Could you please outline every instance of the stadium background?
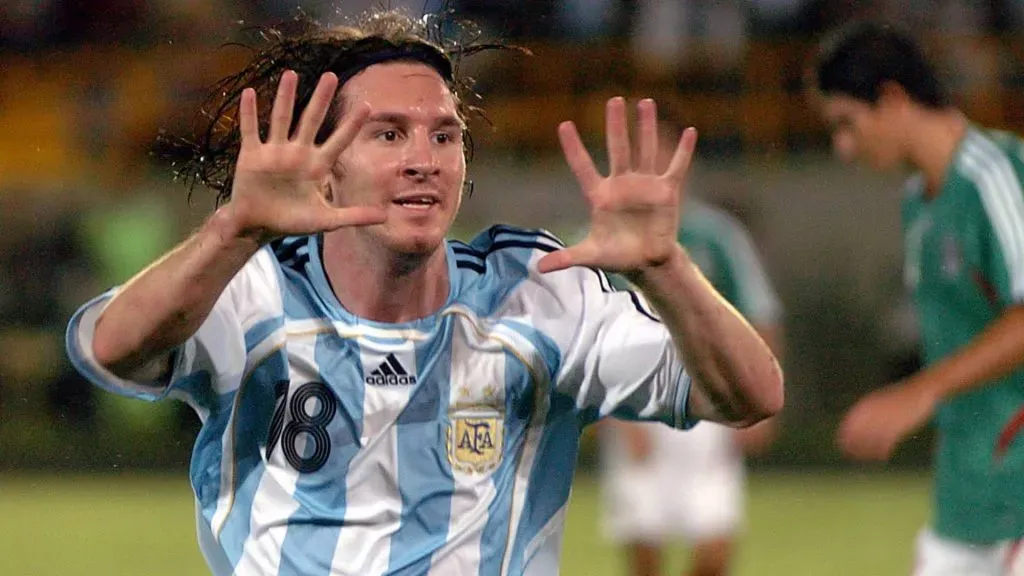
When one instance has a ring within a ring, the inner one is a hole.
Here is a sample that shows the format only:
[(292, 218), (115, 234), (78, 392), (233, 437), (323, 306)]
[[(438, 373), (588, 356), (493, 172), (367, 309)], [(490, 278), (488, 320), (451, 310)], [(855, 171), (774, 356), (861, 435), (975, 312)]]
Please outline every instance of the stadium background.
[[(864, 467), (843, 463), (832, 442), (839, 416), (859, 394), (905, 373), (917, 364), (915, 322), (901, 289), (900, 174), (881, 176), (837, 165), (829, 159), (827, 135), (801, 93), (801, 71), (814, 38), (832, 25), (860, 16), (887, 16), (921, 35), (968, 115), (980, 123), (1024, 131), (1024, 3), (1018, 1), (662, 0), (460, 0), (448, 4), (489, 31), (533, 50), (533, 56), (497, 55), (470, 62), (489, 121), (473, 124), (476, 153), (469, 168), (476, 187), (456, 225), (461, 237), (495, 221), (542, 227), (569, 236), (585, 222), (585, 206), (556, 146), (555, 125), (564, 118), (577, 121), (596, 156), (602, 157), (603, 102), (611, 95), (654, 96), (662, 108), (700, 129), (699, 158), (689, 182), (693, 193), (725, 206), (750, 227), (786, 307), (788, 401), (780, 439), (770, 453), (752, 462), (751, 515), (738, 575), (906, 574), (914, 532), (927, 519), (929, 432), (905, 444), (890, 467)], [(158, 134), (186, 135), (209, 86), (245, 54), (222, 45), (242, 38), (246, 25), (284, 21), (295, 14), (295, 3), (270, 0), (4, 0), (0, 5), (0, 575), (204, 574), (196, 547), (186, 465), (197, 422), (183, 407), (126, 402), (96, 393), (70, 370), (62, 350), (62, 329), (71, 312), (85, 299), (128, 277), (199, 223), (212, 204), (201, 189), (189, 201), (155, 146)], [(566, 536), (563, 574), (619, 574), (619, 557), (600, 537), (593, 437), (586, 438)], [(336, 22), (331, 2), (302, 2), (306, 13)], [(341, 1), (341, 9), (349, 13), (371, 2)]]

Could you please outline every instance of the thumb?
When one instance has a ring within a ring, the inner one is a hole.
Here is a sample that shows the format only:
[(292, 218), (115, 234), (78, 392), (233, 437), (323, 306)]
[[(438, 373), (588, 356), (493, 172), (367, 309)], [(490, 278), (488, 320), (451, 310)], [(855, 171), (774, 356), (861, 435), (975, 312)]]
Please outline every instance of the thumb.
[(596, 252), (592, 245), (585, 241), (584, 242), (552, 252), (546, 255), (539, 260), (537, 266), (539, 272), (546, 273), (565, 269), (575, 266), (587, 266), (591, 265), (595, 262)]
[(354, 226), (363, 226), (383, 223), (386, 219), (386, 212), (382, 207), (376, 206), (358, 206), (360, 207), (330, 208), (324, 215), (324, 219), (322, 229), (325, 231), (332, 231), (343, 227)]

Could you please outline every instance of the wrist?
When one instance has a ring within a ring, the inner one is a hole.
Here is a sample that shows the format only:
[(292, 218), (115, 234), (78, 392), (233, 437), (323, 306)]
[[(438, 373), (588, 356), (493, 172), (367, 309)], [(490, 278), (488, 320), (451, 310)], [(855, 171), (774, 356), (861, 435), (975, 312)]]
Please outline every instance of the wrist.
[(255, 252), (264, 244), (269, 242), (270, 238), (265, 239), (257, 232), (250, 229), (246, 229), (234, 208), (229, 204), (218, 208), (208, 220), (204, 228), (218, 243), (225, 247), (234, 247)]
[(929, 378), (923, 377), (916, 375), (902, 382), (902, 386), (912, 391), (924, 403), (933, 406), (939, 403), (946, 395), (939, 383)]
[(646, 267), (627, 274), (628, 280), (639, 288), (644, 291), (652, 290), (656, 291), (662, 286), (672, 289), (678, 289), (681, 277), (694, 270), (694, 265), (688, 253), (682, 246), (677, 244), (673, 249), (669, 257), (664, 261), (656, 265)]

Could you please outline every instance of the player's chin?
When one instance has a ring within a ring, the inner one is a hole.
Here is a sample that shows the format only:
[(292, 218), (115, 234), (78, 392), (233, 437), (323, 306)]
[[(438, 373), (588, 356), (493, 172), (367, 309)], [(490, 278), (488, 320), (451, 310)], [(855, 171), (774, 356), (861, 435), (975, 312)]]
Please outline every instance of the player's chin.
[(432, 253), (440, 247), (443, 242), (447, 232), (446, 228), (440, 224), (424, 225), (406, 225), (398, 225), (391, 235), (391, 245), (398, 252), (411, 255), (426, 255)]

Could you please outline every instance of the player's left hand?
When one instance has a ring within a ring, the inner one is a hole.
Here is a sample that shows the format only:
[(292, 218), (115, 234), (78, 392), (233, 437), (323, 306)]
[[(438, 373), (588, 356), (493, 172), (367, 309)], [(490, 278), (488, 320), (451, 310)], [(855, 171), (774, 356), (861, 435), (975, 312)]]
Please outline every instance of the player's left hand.
[(906, 382), (899, 382), (868, 394), (856, 403), (846, 414), (840, 426), (837, 439), (840, 449), (849, 457), (860, 460), (884, 461), (889, 459), (898, 444), (908, 436), (926, 424), (935, 410), (938, 400), (936, 396), (923, 387)]
[(670, 164), (664, 173), (658, 174), (656, 168), (659, 144), (655, 102), (649, 98), (638, 102), (639, 157), (635, 166), (631, 159), (631, 149), (624, 98), (618, 97), (609, 100), (606, 107), (606, 134), (609, 159), (609, 176), (602, 177), (585, 148), (573, 122), (564, 122), (559, 127), (559, 138), (566, 160), (576, 177), (591, 208), (589, 234), (578, 244), (546, 255), (537, 265), (541, 273), (577, 266), (587, 266), (630, 275), (660, 266), (679, 253), (677, 238), (683, 186), (698, 135), (692, 127), (684, 131)]

